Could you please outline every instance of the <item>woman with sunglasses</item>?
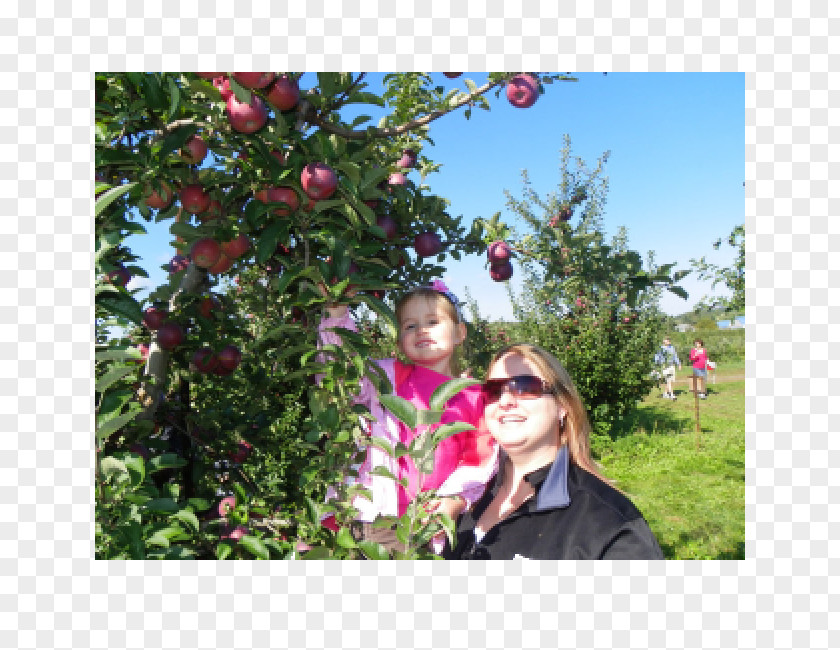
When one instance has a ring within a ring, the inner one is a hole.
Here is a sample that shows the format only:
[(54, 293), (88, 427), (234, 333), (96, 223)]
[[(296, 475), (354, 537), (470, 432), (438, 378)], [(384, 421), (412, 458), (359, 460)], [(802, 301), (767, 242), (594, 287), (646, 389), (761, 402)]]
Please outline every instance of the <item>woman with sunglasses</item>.
[(487, 428), (500, 447), (497, 473), (473, 508), (459, 517), (454, 548), (445, 548), (444, 557), (453, 559), (663, 559), (662, 552), (646, 521), (630, 500), (601, 477), (590, 455), (589, 425), (584, 406), (566, 370), (550, 353), (534, 345), (514, 344), (499, 351), (491, 362), (483, 389), (485, 402), (484, 416)]

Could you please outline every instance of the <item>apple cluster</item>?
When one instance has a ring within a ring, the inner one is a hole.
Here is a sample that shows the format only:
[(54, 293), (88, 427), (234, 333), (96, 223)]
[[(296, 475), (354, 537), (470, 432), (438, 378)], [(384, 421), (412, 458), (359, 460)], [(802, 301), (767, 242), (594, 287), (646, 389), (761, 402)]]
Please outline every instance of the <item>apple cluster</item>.
[(491, 279), (497, 282), (507, 281), (512, 277), (513, 269), (511, 262), (511, 248), (506, 242), (498, 240), (490, 244), (487, 251), (487, 256), (490, 263), (490, 275)]

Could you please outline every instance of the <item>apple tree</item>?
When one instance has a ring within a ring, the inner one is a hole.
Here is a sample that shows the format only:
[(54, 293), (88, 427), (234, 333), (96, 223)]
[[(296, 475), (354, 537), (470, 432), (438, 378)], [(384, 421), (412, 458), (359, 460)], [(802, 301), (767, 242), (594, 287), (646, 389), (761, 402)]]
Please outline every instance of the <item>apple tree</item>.
[[(665, 288), (685, 298), (687, 294), (676, 283), (688, 272), (672, 271), (674, 264), (656, 265), (628, 247), (626, 230), (622, 227), (610, 242), (603, 232), (602, 218), (609, 182), (603, 172), (610, 153), (602, 155), (591, 170), (583, 160), (571, 157), (571, 139), (566, 135), (561, 153), (560, 187), (542, 197), (534, 188), (525, 170), (521, 199), (506, 191), (508, 208), (524, 223), (523, 233), (516, 233), (499, 220), (499, 214), (486, 225), (490, 235), (507, 244), (511, 254), (521, 263), (524, 290), (517, 296), (509, 289), (517, 323), (515, 338), (539, 344), (556, 355), (572, 375), (588, 409), (595, 433), (609, 433), (655, 383), (651, 375), (662, 319), (658, 309), (658, 294)], [(489, 248), (487, 257), (493, 271), (501, 251)]]
[[(336, 535), (319, 525), (326, 486), (340, 484), (366, 441), (359, 419), (367, 414), (352, 399), (364, 376), (389, 391), (372, 361), (373, 331), (341, 332), (343, 346), (318, 349), (317, 328), (324, 303), (343, 303), (375, 314), (386, 327), (394, 322), (388, 292), (426, 282), (442, 273), (445, 257), (484, 251), (488, 241), (482, 220), (465, 226), (461, 217), (449, 214), (447, 199), (433, 194), (425, 178), (438, 168), (424, 153), (430, 122), (453, 112), (490, 108), (493, 93), (524, 109), (533, 104), (548, 83), (571, 78), (555, 74), (490, 73), (480, 86), (467, 76), (448, 89), (424, 73), (385, 74), (382, 93), (370, 92), (365, 73), (318, 73), (304, 89), (302, 73), (123, 73), (95, 74), (95, 190), (109, 201), (96, 214), (97, 454), (97, 555), (104, 557), (295, 557), (297, 542), (313, 548), (307, 557), (380, 555), (381, 549), (360, 549), (348, 536), (351, 495), (344, 490), (332, 506), (342, 527)], [(171, 252), (166, 281), (141, 301), (128, 280), (149, 275), (127, 241), (162, 223), (169, 226)], [(416, 554), (429, 530), (413, 531), (405, 556)]]

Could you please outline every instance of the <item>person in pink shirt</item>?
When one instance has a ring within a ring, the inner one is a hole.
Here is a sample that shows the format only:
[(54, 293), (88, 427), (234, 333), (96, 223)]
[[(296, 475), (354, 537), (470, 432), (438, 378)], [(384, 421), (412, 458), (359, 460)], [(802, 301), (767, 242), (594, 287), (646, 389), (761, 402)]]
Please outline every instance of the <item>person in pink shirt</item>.
[(701, 387), (699, 390), (699, 396), (702, 400), (706, 398), (706, 381), (708, 356), (701, 339), (694, 340), (694, 348), (690, 349), (689, 357), (693, 367), (693, 375), (700, 378)]
[[(393, 530), (371, 527), (376, 515), (402, 516), (418, 490), (435, 490), (440, 498), (433, 507), (447, 513), (453, 520), (482, 495), (485, 486), (495, 472), (497, 446), (483, 425), (483, 399), (480, 385), (473, 385), (462, 390), (448, 401), (440, 423), (460, 421), (473, 425), (476, 429), (445, 438), (435, 450), (433, 474), (421, 475), (408, 455), (395, 459), (377, 447), (369, 445), (365, 460), (358, 469), (358, 478), (347, 479), (359, 483), (371, 491), (371, 500), (358, 495), (353, 502), (362, 526), (361, 538), (375, 541), (390, 549), (401, 549)], [(466, 338), (466, 328), (457, 299), (441, 281), (435, 281), (431, 286), (412, 289), (400, 298), (395, 307), (398, 324), (398, 347), (410, 363), (390, 358), (375, 362), (386, 372), (395, 394), (422, 408), (428, 408), (430, 396), (438, 386), (457, 375), (452, 358)], [(399, 441), (407, 446), (416, 434), (381, 406), (373, 384), (365, 377), (356, 401), (367, 406), (374, 419), (369, 426), (369, 435), (387, 440), (392, 447)], [(340, 335), (330, 328), (357, 329), (345, 306), (327, 306), (327, 317), (319, 325), (319, 343), (341, 345)], [(383, 467), (399, 479), (407, 479), (406, 488), (388, 477), (373, 473), (376, 467)], [(334, 529), (334, 521), (327, 517), (323, 524)], [(435, 549), (442, 550), (442, 540), (438, 538)], [(330, 489), (327, 499), (335, 494)]]

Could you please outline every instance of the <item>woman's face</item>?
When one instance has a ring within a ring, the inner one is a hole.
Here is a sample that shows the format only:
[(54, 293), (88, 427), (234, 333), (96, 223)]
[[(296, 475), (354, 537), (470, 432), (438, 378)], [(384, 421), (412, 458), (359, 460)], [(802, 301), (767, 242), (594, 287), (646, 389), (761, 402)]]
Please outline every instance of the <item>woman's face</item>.
[[(540, 458), (544, 455), (547, 462), (554, 458), (560, 445), (560, 418), (566, 413), (553, 394), (545, 394), (535, 398), (516, 397), (506, 387), (497, 401), (486, 403), (484, 414), (487, 426), (491, 434), (509, 455), (530, 458)], [(512, 377), (520, 375), (533, 375), (545, 380), (535, 364), (521, 356), (510, 352), (498, 360), (490, 369), (487, 379), (496, 379)]]

